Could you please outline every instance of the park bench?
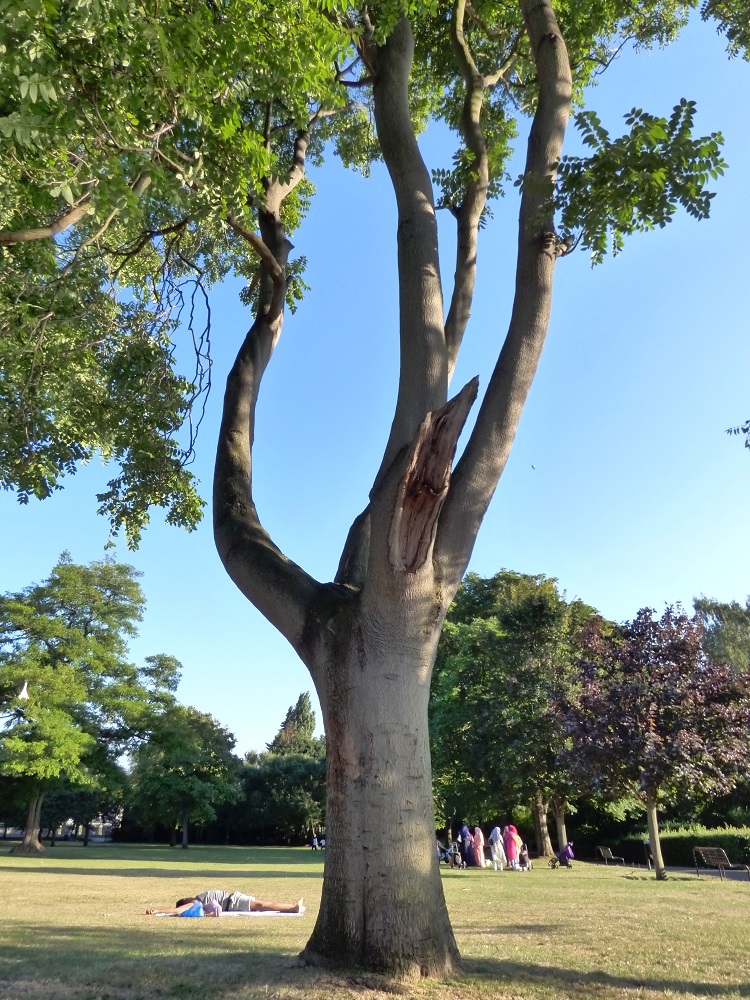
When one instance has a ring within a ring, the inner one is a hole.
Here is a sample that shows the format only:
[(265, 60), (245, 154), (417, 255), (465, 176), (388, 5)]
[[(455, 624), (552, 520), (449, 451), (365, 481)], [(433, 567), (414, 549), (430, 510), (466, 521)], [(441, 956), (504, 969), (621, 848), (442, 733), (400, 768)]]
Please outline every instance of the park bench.
[(609, 847), (598, 846), (597, 850), (603, 859), (606, 866), (610, 861), (615, 862), (621, 862), (624, 866), (624, 858), (614, 855)]
[(699, 860), (705, 867), (714, 868), (718, 868), (722, 879), (724, 878), (724, 872), (728, 870), (745, 871), (748, 875), (750, 881), (750, 865), (739, 863), (740, 864), (730, 862), (724, 850), (719, 848), (711, 847), (695, 847), (693, 851), (696, 868), (696, 873), (699, 878)]

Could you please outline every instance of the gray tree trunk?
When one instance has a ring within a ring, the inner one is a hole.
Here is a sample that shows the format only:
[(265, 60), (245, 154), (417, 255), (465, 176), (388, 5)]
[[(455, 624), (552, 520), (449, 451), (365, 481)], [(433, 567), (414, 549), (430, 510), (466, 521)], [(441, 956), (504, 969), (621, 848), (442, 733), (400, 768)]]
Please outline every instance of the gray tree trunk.
[(330, 665), (341, 680), (333, 685), (323, 703), (329, 740), (325, 878), (319, 918), (303, 955), (309, 961), (360, 965), (410, 978), (416, 975), (442, 975), (452, 970), (459, 956), (447, 913), (435, 849), (435, 835), (428, 733), (426, 722), (432, 640), (426, 654), (409, 643), (389, 643), (384, 650), (382, 636), (352, 633), (350, 648)]
[(188, 849), (189, 845), (189, 808), (185, 808), (182, 813), (181, 830), (181, 849)]
[(649, 838), (649, 842), (654, 862), (655, 876), (657, 880), (667, 880), (667, 871), (663, 859), (661, 848), (659, 833), (655, 794), (647, 791), (646, 798), (646, 810)]
[(541, 790), (537, 788), (532, 804), (532, 808), (536, 837), (538, 853), (540, 857), (550, 857), (554, 854), (547, 824), (547, 817), (548, 805), (544, 800)]
[(565, 809), (566, 805), (565, 800), (553, 799), (553, 807), (557, 832), (558, 851), (562, 850), (568, 842), (568, 838), (565, 819)]
[(35, 854), (44, 853), (45, 849), (40, 838), (40, 832), (41, 810), (45, 792), (40, 792), (31, 799), (28, 807), (26, 823), (21, 843), (11, 850), (11, 854)]

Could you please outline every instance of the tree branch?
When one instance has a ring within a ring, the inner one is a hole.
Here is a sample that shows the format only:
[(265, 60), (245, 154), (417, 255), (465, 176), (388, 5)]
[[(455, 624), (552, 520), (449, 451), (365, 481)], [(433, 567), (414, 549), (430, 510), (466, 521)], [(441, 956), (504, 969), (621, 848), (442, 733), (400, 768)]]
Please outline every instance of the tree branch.
[(474, 154), (475, 177), (469, 184), (461, 206), (455, 209), (457, 224), (456, 266), (453, 292), (445, 327), (449, 369), (452, 373), (471, 312), (476, 275), (478, 227), (485, 206), (489, 179), (487, 149), (480, 123), (486, 85), (484, 77), (479, 73), (464, 34), (464, 22), (466, 11), (466, 0), (457, 0), (454, 4), (452, 26), (452, 42), (466, 90), (462, 115), (462, 130), (467, 149)]
[(0, 245), (12, 245), (40, 240), (51, 239), (75, 225), (89, 213), (90, 194), (88, 192), (73, 206), (48, 226), (11, 231), (0, 231)]
[(524, 18), (537, 68), (540, 95), (529, 136), (520, 211), (515, 295), (509, 329), (465, 452), (454, 471), (453, 482), (439, 525), (435, 551), (449, 579), (459, 580), (465, 570), (480, 524), (504, 469), (547, 334), (551, 306), (553, 277), (559, 247), (553, 224), (553, 196), (555, 177), (571, 106), (572, 82), (565, 44), (549, 0), (521, 0)]
[(398, 258), (400, 325), (400, 371), (398, 395), (393, 423), (376, 485), (397, 454), (413, 440), (426, 412), (440, 408), (447, 399), (447, 358), (445, 346), (442, 295), (439, 266), (437, 232), (432, 186), (414, 135), (408, 101), (408, 83), (414, 46), (410, 24), (403, 18), (377, 54), (377, 77), (374, 87), (375, 118), (380, 146), (395, 191), (398, 214)]
[[(49, 226), (25, 230), (0, 232), (0, 245), (14, 245), (20, 243), (52, 238), (74, 226), (89, 214), (90, 193), (86, 193), (65, 213)], [(99, 228), (96, 233), (86, 239), (76, 251), (76, 255), (87, 246), (94, 242), (104, 234), (115, 217), (119, 214), (119, 210), (113, 210)], [(151, 177), (145, 171), (138, 174), (130, 186), (137, 197), (141, 196), (151, 183)], [(62, 273), (67, 272), (73, 264), (71, 260)]]
[(262, 239), (254, 232), (246, 227), (235, 215), (230, 213), (227, 217), (227, 221), (232, 230), (248, 242), (256, 252), (265, 266), (268, 274), (274, 284), (277, 288), (285, 285), (284, 271), (273, 253)]
[[(283, 320), (284, 281), (279, 287), (276, 276), (266, 279), (267, 288), (261, 288), (261, 300), (256, 319), (244, 340), (228, 378), (215, 467), (213, 501), (215, 543), (227, 572), (241, 591), (300, 653), (307, 612), (323, 588), (279, 550), (261, 524), (252, 498), (252, 454), (257, 399), (261, 381), (281, 332)], [(282, 274), (290, 246), (279, 221), (267, 215), (261, 220), (262, 244), (273, 255), (276, 271)]]

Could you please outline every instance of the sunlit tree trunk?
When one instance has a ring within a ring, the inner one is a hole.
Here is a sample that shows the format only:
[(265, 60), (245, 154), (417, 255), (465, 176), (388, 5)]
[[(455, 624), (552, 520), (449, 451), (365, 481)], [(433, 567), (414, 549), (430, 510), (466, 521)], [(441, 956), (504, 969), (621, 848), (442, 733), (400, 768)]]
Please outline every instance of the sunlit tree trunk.
[(562, 850), (568, 842), (568, 838), (565, 819), (565, 814), (566, 804), (565, 800), (555, 797), (552, 801), (557, 833), (558, 850)]
[(426, 652), (415, 648), (413, 641), (388, 641), (379, 629), (360, 629), (328, 664), (329, 689), (322, 700), (328, 738), (328, 773), (326, 873), (319, 916), (304, 956), (313, 961), (322, 954), (329, 963), (356, 961), (367, 968), (387, 970), (404, 976), (445, 974), (453, 968), (458, 953), (446, 910), (435, 848), (435, 833), (428, 734), (426, 722), (433, 639)]
[(548, 805), (544, 800), (541, 790), (537, 788), (532, 803), (532, 808), (536, 839), (538, 853), (540, 857), (549, 857), (554, 854), (547, 824), (547, 815)]
[(40, 838), (41, 810), (45, 792), (38, 792), (31, 800), (28, 807), (26, 823), (21, 843), (12, 849), (11, 854), (33, 854), (44, 853), (45, 849)]
[(660, 841), (656, 805), (656, 797), (653, 792), (649, 791), (645, 795), (647, 821), (650, 846), (654, 861), (655, 875), (657, 880), (665, 880), (667, 877), (667, 871), (663, 860)]

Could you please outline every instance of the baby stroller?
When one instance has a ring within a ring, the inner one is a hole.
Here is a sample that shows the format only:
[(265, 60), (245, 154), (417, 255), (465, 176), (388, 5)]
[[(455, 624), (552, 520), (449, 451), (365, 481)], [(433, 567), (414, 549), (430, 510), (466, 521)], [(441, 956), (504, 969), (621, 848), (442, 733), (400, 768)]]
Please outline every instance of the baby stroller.
[(466, 867), (461, 856), (457, 843), (453, 842), (450, 848), (445, 847), (438, 841), (438, 857), (439, 863), (445, 863), (449, 865), (453, 868), (462, 868)]
[(554, 869), (561, 867), (572, 868), (571, 860), (574, 858), (573, 847), (572, 842), (568, 842), (561, 851), (558, 852), (549, 862), (549, 866)]

